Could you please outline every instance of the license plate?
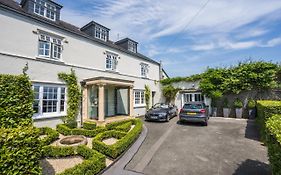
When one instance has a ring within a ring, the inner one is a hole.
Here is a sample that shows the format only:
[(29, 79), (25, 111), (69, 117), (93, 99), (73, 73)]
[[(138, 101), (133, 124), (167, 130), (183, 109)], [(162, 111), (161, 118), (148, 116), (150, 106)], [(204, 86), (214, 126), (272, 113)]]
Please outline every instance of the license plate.
[(196, 113), (195, 113), (189, 112), (191, 113), (187, 113), (187, 115), (196, 115)]
[(154, 116), (151, 116), (152, 119), (156, 119), (158, 117)]

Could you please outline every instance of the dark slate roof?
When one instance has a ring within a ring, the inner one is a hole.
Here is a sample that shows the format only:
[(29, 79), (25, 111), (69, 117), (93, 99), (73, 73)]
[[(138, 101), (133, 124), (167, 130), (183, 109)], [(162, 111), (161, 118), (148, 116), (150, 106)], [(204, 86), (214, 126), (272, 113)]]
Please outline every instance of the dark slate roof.
[(49, 25), (53, 26), (66, 31), (86, 38), (106, 46), (119, 50), (126, 53), (130, 55), (132, 55), (144, 60), (154, 63), (159, 65), (160, 63), (142, 54), (138, 53), (134, 53), (127, 50), (117, 45), (112, 41), (108, 41), (106, 42), (95, 38), (81, 31), (80, 32), (80, 28), (69, 23), (65, 22), (61, 20), (55, 22), (50, 20), (46, 20), (46, 19), (40, 16), (33, 14), (28, 13), (24, 11), (24, 10), (20, 5), (20, 4), (13, 0), (0, 0), (0, 7), (17, 13), (24, 16), (28, 17), (33, 20)]
[(120, 40), (119, 40), (115, 42), (115, 44), (124, 43), (122, 42), (127, 42), (128, 40), (132, 41), (137, 44), (139, 43), (129, 38), (125, 38)]

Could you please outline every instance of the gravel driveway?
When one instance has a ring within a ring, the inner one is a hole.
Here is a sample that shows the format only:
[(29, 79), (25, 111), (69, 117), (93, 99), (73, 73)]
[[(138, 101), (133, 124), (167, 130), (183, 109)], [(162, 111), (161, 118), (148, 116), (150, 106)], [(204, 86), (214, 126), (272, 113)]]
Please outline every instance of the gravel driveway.
[(219, 118), (210, 118), (209, 126), (205, 127), (197, 124), (177, 124), (177, 117), (167, 123), (153, 122), (144, 122), (149, 131), (146, 139), (137, 153), (126, 168), (136, 172), (141, 172), (148, 175), (223, 175), (246, 175), (250, 174), (261, 175), (270, 175), (266, 148), (259, 140), (258, 132), (254, 121), (248, 120), (243, 120)]

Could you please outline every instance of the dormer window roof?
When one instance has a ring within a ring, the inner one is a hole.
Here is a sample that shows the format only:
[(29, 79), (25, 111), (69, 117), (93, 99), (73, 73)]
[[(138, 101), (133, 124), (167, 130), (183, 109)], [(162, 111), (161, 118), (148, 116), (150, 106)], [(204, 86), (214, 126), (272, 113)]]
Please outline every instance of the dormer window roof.
[(93, 21), (91, 21), (91, 22), (82, 27), (80, 30), (86, 33), (91, 36), (104, 41), (108, 41), (109, 39), (109, 31), (111, 30), (106, 27)]
[(137, 44), (139, 44), (135, 41), (129, 38), (125, 38), (120, 40), (116, 42), (115, 43), (115, 44), (125, 49), (134, 53), (137, 53)]

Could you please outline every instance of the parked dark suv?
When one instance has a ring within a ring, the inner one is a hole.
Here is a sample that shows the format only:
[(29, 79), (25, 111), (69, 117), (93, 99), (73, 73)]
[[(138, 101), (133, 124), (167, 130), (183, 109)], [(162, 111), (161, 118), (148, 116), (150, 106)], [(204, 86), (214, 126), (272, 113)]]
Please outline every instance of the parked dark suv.
[(202, 122), (206, 127), (208, 124), (208, 118), (209, 120), (208, 111), (208, 106), (204, 105), (206, 104), (202, 102), (190, 102), (185, 104), (184, 104), (183, 108), (180, 111), (179, 116), (179, 120), (180, 122), (184, 121), (193, 122)]

